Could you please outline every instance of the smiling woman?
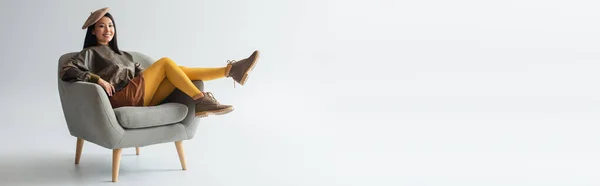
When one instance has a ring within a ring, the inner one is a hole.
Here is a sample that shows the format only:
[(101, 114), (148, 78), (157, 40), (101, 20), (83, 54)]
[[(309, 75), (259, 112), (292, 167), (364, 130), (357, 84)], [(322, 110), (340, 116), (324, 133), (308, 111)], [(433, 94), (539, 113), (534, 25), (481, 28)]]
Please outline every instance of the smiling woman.
[(114, 26), (114, 24), (112, 20), (112, 16), (108, 13), (103, 17), (95, 24), (94, 25), (94, 29), (92, 29), (88, 30), (93, 34), (91, 35), (97, 36), (94, 38), (90, 37), (90, 41), (97, 41), (96, 44), (107, 45), (113, 39), (114, 31), (115, 31)]
[(230, 77), (239, 84), (244, 85), (248, 77), (249, 72), (253, 69), (259, 56), (259, 51), (255, 51), (247, 58), (240, 60), (230, 60), (225, 66), (217, 68), (190, 68), (177, 65), (174, 61), (166, 57), (161, 58), (145, 69), (139, 63), (134, 61), (131, 53), (119, 50), (117, 42), (117, 27), (114, 19), (107, 7), (92, 12), (83, 25), (81, 29), (87, 29), (83, 50), (62, 66), (60, 74), (62, 80), (70, 82), (77, 81), (85, 81), (99, 84), (106, 91), (113, 108), (128, 106), (150, 106), (158, 104), (177, 88), (197, 101), (196, 108), (196, 116), (202, 117), (214, 114), (225, 114), (233, 111), (233, 107), (229, 105), (222, 105), (214, 98), (210, 92), (201, 92), (191, 81), (198, 80), (207, 81), (226, 77)]

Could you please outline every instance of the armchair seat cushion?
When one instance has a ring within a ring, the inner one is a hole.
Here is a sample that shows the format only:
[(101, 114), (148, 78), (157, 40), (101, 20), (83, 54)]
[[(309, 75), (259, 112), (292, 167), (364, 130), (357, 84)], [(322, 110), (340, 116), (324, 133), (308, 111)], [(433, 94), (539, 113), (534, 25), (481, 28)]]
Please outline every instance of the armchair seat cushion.
[(133, 107), (134, 106), (121, 107), (113, 109), (116, 117), (120, 125), (124, 128), (128, 128), (132, 129), (153, 127), (172, 124), (180, 122), (186, 117), (188, 113), (188, 109), (186, 105), (178, 103), (165, 103), (157, 106)]

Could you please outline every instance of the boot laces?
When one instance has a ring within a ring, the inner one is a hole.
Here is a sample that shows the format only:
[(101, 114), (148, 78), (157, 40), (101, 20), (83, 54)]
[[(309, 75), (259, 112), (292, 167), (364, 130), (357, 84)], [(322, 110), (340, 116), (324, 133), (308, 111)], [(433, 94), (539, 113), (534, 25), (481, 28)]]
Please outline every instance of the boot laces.
[(206, 92), (206, 94), (205, 94), (207, 98), (218, 104), (220, 104), (216, 99), (212, 93), (210, 92)]
[[(227, 64), (229, 65), (230, 63), (233, 67), (233, 63), (237, 62), (237, 60), (227, 60)], [(236, 88), (236, 84), (235, 80), (232, 79), (233, 83), (233, 87)]]

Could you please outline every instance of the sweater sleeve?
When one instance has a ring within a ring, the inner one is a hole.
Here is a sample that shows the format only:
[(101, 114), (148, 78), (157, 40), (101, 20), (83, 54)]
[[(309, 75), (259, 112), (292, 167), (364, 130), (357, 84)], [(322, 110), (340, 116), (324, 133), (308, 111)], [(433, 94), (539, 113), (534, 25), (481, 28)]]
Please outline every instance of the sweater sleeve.
[(79, 81), (85, 81), (95, 83), (97, 83), (100, 78), (98, 75), (92, 73), (89, 69), (86, 64), (93, 58), (91, 52), (87, 50), (83, 50), (63, 64), (60, 71), (60, 78), (64, 81), (70, 82)]
[(138, 76), (144, 69), (139, 62), (135, 62), (134, 65), (135, 63), (135, 76)]

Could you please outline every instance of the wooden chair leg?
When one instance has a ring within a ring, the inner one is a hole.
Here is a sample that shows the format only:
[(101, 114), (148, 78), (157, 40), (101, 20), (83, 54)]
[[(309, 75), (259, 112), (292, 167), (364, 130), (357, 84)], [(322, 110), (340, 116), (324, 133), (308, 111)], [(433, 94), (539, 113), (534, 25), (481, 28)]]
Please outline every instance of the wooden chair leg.
[(77, 138), (76, 151), (75, 164), (79, 164), (82, 151), (84, 140), (81, 138)]
[(176, 141), (175, 143), (176, 147), (179, 157), (182, 169), (185, 170), (187, 170), (186, 166), (185, 157), (182, 144), (182, 141)]
[(136, 155), (139, 155), (140, 153), (140, 147), (136, 147)]
[(116, 182), (118, 181), (119, 167), (120, 167), (121, 151), (123, 149), (113, 149), (113, 153), (112, 176), (112, 182)]

